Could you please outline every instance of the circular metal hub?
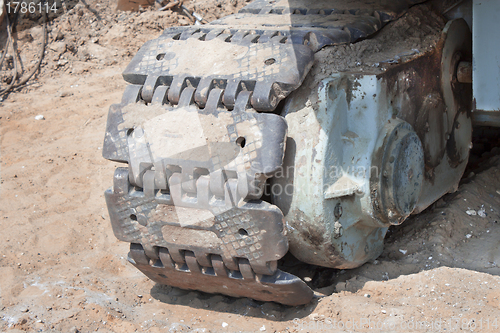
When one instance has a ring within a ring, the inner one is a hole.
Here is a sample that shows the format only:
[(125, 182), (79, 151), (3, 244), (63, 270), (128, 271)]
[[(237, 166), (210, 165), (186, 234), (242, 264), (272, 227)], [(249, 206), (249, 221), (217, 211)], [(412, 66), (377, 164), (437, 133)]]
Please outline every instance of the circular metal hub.
[(383, 155), (380, 164), (380, 172), (378, 180), (378, 198), (375, 200), (379, 216), (384, 223), (399, 224), (410, 215), (416, 205), (421, 191), (424, 174), (424, 155), (421, 141), (408, 123), (394, 119), (385, 127), (384, 142), (382, 147)]

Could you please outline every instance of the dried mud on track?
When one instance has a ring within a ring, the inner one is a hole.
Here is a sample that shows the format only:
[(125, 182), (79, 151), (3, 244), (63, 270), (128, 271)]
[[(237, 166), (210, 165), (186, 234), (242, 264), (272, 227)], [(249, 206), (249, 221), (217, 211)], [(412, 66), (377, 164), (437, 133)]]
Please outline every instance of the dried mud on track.
[[(0, 106), (0, 332), (135, 332), (236, 332), (365, 331), (369, 332), (408, 331), (430, 332), (455, 331), (499, 332), (500, 328), (499, 256), (500, 160), (494, 156), (483, 163), (482, 171), (463, 180), (458, 192), (446, 196), (420, 215), (411, 219), (389, 233), (385, 251), (378, 260), (351, 271), (324, 270), (305, 266), (294, 267), (299, 275), (322, 281), (320, 289), (316, 288), (317, 298), (308, 306), (294, 307), (187, 291), (156, 285), (127, 263), (128, 244), (118, 242), (112, 232), (103, 197), (104, 190), (111, 186), (113, 172), (118, 165), (101, 158), (101, 148), (109, 105), (120, 100), (125, 84), (121, 77), (121, 72), (142, 43), (157, 36), (169, 25), (188, 24), (188, 18), (176, 12), (114, 13), (111, 2), (86, 1), (52, 23), (49, 28), (49, 43), (41, 74), (24, 89), (11, 94)], [(220, 1), (189, 3), (209, 20), (235, 10), (243, 4)], [(19, 48), (27, 65), (36, 50), (40, 27), (19, 32)], [(46, 120), (35, 120), (36, 115), (43, 115)]]

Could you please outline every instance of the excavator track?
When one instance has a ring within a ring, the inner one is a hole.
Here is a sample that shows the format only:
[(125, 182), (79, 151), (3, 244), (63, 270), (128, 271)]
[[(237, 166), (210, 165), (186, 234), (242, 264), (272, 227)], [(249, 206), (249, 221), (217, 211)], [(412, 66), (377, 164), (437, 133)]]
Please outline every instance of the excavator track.
[(271, 1), (257, 0), (235, 14), (206, 25), (168, 28), (159, 38), (146, 42), (122, 74), (128, 84), (120, 104), (113, 104), (109, 110), (103, 154), (106, 159), (129, 164), (115, 171), (113, 186), (105, 194), (114, 233), (118, 239), (131, 243), (129, 261), (155, 282), (182, 288), (292, 305), (307, 304), (314, 294), (304, 281), (277, 268), (277, 262), (289, 251), (283, 212), (276, 206), (261, 199), (266, 180), (273, 177), (282, 166), (287, 134), (287, 123), (283, 117), (274, 113), (279, 103), (302, 84), (314, 61), (314, 53), (324, 47), (354, 42), (372, 35), (389, 22), (403, 15), (410, 6), (421, 1), (414, 0), (374, 1)]

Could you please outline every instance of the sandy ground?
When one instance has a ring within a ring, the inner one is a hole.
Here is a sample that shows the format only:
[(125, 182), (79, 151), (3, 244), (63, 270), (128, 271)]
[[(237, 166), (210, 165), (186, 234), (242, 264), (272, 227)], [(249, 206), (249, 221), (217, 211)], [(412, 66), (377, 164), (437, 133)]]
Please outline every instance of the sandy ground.
[[(111, 186), (113, 171), (119, 165), (102, 159), (101, 150), (108, 108), (120, 99), (125, 86), (120, 74), (142, 42), (157, 36), (169, 25), (190, 23), (189, 18), (177, 12), (116, 13), (108, 1), (86, 1), (49, 25), (49, 42), (41, 74), (25, 88), (8, 96), (0, 106), (0, 331), (57, 332), (167, 332), (256, 332), (356, 331), (379, 332), (450, 332), (461, 331), (500, 332), (500, 224), (500, 151), (494, 150), (483, 159), (475, 158), (476, 165), (462, 181), (459, 191), (446, 196), (423, 213), (390, 230), (384, 252), (377, 260), (352, 271), (343, 271), (296, 265), (291, 270), (303, 277), (311, 277), (317, 298), (306, 306), (294, 307), (187, 291), (155, 284), (126, 262), (127, 244), (118, 242), (112, 232), (104, 201), (103, 191)], [(234, 11), (244, 3), (218, 1), (188, 4), (209, 19)], [(18, 32), (19, 46), (25, 64), (30, 64), (42, 28), (36, 27)], [(43, 115), (44, 120), (35, 120), (36, 115)]]

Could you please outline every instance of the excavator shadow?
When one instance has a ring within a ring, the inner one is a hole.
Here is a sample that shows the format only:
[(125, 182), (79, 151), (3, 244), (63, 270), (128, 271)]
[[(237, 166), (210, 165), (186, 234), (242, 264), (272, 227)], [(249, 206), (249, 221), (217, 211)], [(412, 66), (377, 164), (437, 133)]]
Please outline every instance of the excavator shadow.
[(285, 321), (289, 321), (298, 318), (304, 318), (310, 315), (314, 311), (318, 304), (319, 298), (315, 297), (309, 304), (297, 306), (289, 306), (271, 302), (256, 301), (249, 298), (238, 298), (217, 294), (210, 294), (198, 291), (191, 291), (163, 285), (155, 284), (151, 290), (150, 293), (153, 298), (165, 304), (187, 306), (194, 309), (210, 311), (260, 318), (278, 322)]

